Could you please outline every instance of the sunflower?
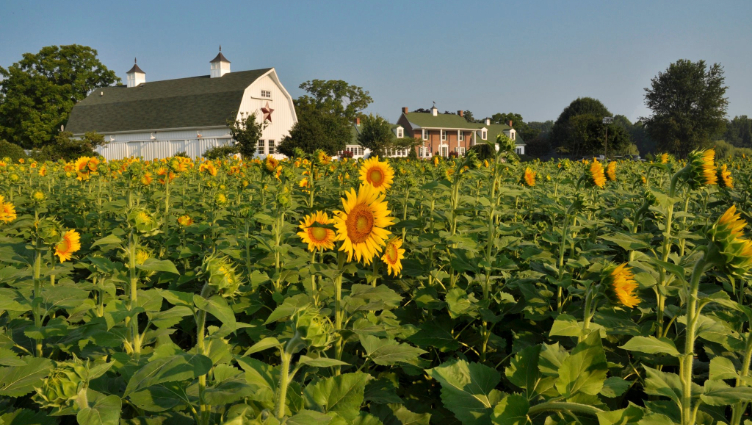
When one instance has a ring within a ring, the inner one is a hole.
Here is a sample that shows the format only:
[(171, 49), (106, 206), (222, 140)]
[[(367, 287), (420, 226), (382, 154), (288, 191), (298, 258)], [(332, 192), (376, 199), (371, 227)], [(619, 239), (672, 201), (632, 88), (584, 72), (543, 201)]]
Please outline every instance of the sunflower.
[(62, 240), (55, 247), (55, 252), (54, 254), (58, 256), (61, 263), (71, 259), (73, 254), (81, 249), (80, 240), (80, 235), (74, 230), (69, 230), (64, 234)]
[(327, 165), (331, 162), (331, 158), (324, 152), (322, 151), (318, 151), (316, 155), (317, 159), (318, 162), (322, 165)]
[(85, 156), (77, 159), (73, 165), (73, 169), (77, 175), (77, 180), (81, 181), (88, 180), (89, 176), (89, 166), (88, 166), (90, 158)]
[(303, 240), (303, 242), (308, 244), (308, 251), (313, 252), (316, 250), (326, 250), (334, 248), (335, 232), (322, 226), (316, 226), (316, 224), (323, 225), (327, 225), (332, 223), (326, 212), (318, 211), (313, 214), (305, 216), (304, 220), (300, 222), (299, 228), (302, 230), (296, 234)]
[(142, 185), (147, 186), (151, 184), (153, 180), (152, 176), (150, 172), (146, 172), (141, 178), (140, 181)]
[(142, 248), (137, 248), (136, 252), (136, 256), (135, 260), (137, 265), (143, 265), (150, 257), (150, 253), (146, 250)]
[(378, 156), (371, 158), (364, 161), (359, 170), (359, 178), (362, 184), (368, 184), (374, 187), (378, 192), (385, 192), (390, 188), (394, 181), (394, 172), (391, 166), (385, 161), (379, 161)]
[(185, 227), (189, 226), (193, 224), (193, 221), (191, 217), (187, 215), (179, 216), (177, 220), (180, 225)]
[(697, 189), (705, 185), (713, 185), (717, 184), (716, 165), (715, 167), (714, 158), (715, 152), (712, 148), (704, 151), (694, 151), (689, 154), (688, 163), (689, 172), (688, 179), (688, 183), (692, 189)]
[(4, 223), (9, 223), (13, 221), (17, 218), (17, 213), (16, 215), (15, 207), (12, 203), (8, 202), (4, 202), (4, 197), (0, 195), (0, 220)]
[(202, 163), (199, 167), (199, 172), (205, 172), (210, 175), (212, 176), (216, 176), (217, 174), (217, 170), (213, 163), (211, 162), (205, 162), (207, 163)]
[(524, 184), (530, 187), (535, 186), (535, 183), (536, 173), (533, 171), (528, 167), (524, 170), (523, 179)]
[(306, 188), (310, 187), (310, 185), (308, 179), (309, 178), (304, 178), (300, 180), (298, 184), (300, 188)]
[(731, 174), (731, 172), (727, 170), (727, 167), (724, 163), (717, 171), (717, 181), (719, 182), (719, 186), (726, 188), (733, 189), (733, 180)]
[(353, 254), (358, 262), (362, 260), (365, 264), (370, 264), (374, 255), (381, 252), (381, 248), (384, 244), (390, 232), (384, 228), (393, 224), (393, 219), (389, 216), (390, 212), (384, 194), (376, 191), (371, 185), (361, 185), (357, 193), (352, 189), (345, 193), (346, 198), (342, 198), (344, 210), (335, 212), (334, 223), (337, 230), (336, 240), (343, 242), (339, 250), (348, 253), (348, 261), (352, 261)]
[(661, 156), (661, 163), (663, 164), (667, 164), (669, 161), (669, 157), (668, 153), (663, 153)]
[(593, 159), (593, 161), (589, 168), (589, 171), (587, 176), (590, 183), (602, 189), (605, 185), (606, 180), (604, 170), (601, 164), (596, 160), (598, 159)]
[(38, 175), (41, 177), (43, 177), (47, 175), (47, 169), (46, 165), (43, 165), (38, 171)]
[(265, 160), (264, 163), (266, 170), (271, 173), (274, 173), (279, 165), (279, 161), (272, 156), (268, 155)]
[(608, 163), (606, 170), (606, 175), (609, 181), (616, 181), (616, 167), (617, 163), (614, 161), (612, 161)]
[(711, 258), (722, 271), (740, 277), (747, 273), (752, 265), (752, 241), (742, 237), (743, 235), (743, 230), (747, 223), (741, 219), (741, 215), (736, 213), (736, 208), (733, 204), (717, 221), (710, 230), (710, 237), (714, 243), (712, 251), (718, 255), (710, 255)]
[(433, 159), (433, 163), (435, 167), (436, 165), (436, 168), (439, 164), (440, 160), (438, 156), (434, 156)]
[(398, 237), (392, 237), (387, 243), (384, 250), (384, 255), (380, 258), (388, 265), (388, 273), (396, 276), (401, 274), (402, 265), (401, 261), (404, 257), (405, 250), (401, 248), (403, 241)]
[(489, 166), (489, 164), (488, 160), (484, 160), (483, 162), (483, 166), (486, 168), (490, 167)]
[(607, 285), (606, 292), (610, 299), (616, 303), (631, 308), (636, 307), (641, 301), (637, 293), (638, 285), (635, 280), (631, 268), (625, 263), (613, 269), (603, 278), (603, 282)]

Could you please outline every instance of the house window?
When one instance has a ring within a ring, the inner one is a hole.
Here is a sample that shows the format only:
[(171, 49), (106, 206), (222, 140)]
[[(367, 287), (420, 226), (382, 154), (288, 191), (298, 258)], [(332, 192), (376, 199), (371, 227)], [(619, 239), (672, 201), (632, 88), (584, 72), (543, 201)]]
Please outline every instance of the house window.
[(271, 98), (271, 92), (267, 90), (261, 90), (261, 97), (264, 98)]
[(449, 149), (450, 148), (446, 145), (441, 145), (440, 148), (440, 155), (444, 157), (448, 157)]
[(398, 128), (397, 131), (397, 137), (399, 138), (403, 138), (404, 136), (403, 130), (402, 128)]
[(511, 140), (516, 140), (516, 132), (511, 132)]
[(465, 148), (463, 147), (458, 147), (456, 150), (458, 156), (464, 156), (465, 154)]
[(267, 144), (268, 146), (268, 154), (274, 154), (276, 153), (276, 149), (275, 142), (274, 140), (268, 140)]
[(424, 158), (430, 156), (429, 148), (427, 147), (420, 147), (420, 157)]
[(258, 140), (257, 145), (257, 154), (259, 155), (263, 155), (264, 153), (264, 149), (265, 145), (264, 140)]
[(464, 136), (464, 132), (460, 131), (459, 133), (458, 131), (458, 139), (459, 141), (463, 141), (465, 140)]
[(487, 132), (484, 128), (484, 130), (482, 130), (481, 135), (482, 140), (487, 140)]
[(424, 129), (423, 131), (422, 129), (422, 139), (425, 140), (429, 140), (429, 130)]
[(441, 130), (441, 139), (442, 141), (446, 141), (447, 139), (447, 135), (445, 130)]
[(516, 153), (521, 155), (522, 153), (523, 155), (523, 148), (519, 147), (515, 149)]

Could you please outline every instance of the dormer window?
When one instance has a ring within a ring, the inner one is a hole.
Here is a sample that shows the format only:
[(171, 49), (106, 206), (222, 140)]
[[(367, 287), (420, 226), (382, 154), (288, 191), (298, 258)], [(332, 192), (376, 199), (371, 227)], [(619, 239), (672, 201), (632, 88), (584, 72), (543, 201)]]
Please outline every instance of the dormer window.
[(481, 139), (483, 140), (487, 140), (487, 130), (485, 129), (484, 128), (481, 132)]
[(267, 90), (261, 90), (261, 97), (264, 98), (271, 98), (271, 92)]
[(402, 138), (404, 137), (404, 133), (403, 128), (399, 127), (398, 129), (397, 127), (397, 136), (398, 138)]
[(512, 131), (514, 132), (511, 132), (511, 140), (516, 140), (516, 132)]

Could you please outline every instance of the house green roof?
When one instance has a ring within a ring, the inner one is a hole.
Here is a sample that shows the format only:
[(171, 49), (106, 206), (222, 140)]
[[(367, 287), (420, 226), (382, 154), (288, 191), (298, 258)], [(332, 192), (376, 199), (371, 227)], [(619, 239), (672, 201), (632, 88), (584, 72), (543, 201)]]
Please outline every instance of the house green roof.
[(101, 133), (176, 128), (188, 128), (218, 126), (225, 126), (228, 119), (234, 119), (240, 106), (243, 94), (246, 88), (272, 68), (228, 73), (218, 79), (205, 76), (150, 82), (145, 83), (137, 87), (115, 86), (97, 89), (72, 109), (66, 130), (76, 134), (94, 131)]
[[(493, 124), (487, 125), (484, 123), (474, 123), (468, 122), (465, 118), (458, 115), (450, 114), (438, 114), (434, 117), (431, 113), (417, 112), (403, 114), (412, 125), (414, 129), (425, 128), (460, 129), (479, 130), (485, 127), (488, 131), (488, 137), (495, 139), (497, 135), (509, 130), (509, 126), (505, 124)], [(525, 145), (518, 131), (515, 142), (518, 145)]]

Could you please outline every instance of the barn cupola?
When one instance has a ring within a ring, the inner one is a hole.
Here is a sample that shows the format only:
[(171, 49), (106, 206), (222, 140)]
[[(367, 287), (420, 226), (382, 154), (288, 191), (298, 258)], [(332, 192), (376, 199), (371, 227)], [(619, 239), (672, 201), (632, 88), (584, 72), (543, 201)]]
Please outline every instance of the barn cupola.
[(134, 58), (134, 64), (132, 68), (126, 73), (127, 79), (127, 87), (136, 87), (146, 82), (145, 77), (145, 73), (137, 64), (136, 58)]
[(230, 61), (222, 54), (220, 45), (218, 55), (210, 62), (211, 66), (211, 78), (216, 78), (221, 77), (225, 74), (230, 72)]

